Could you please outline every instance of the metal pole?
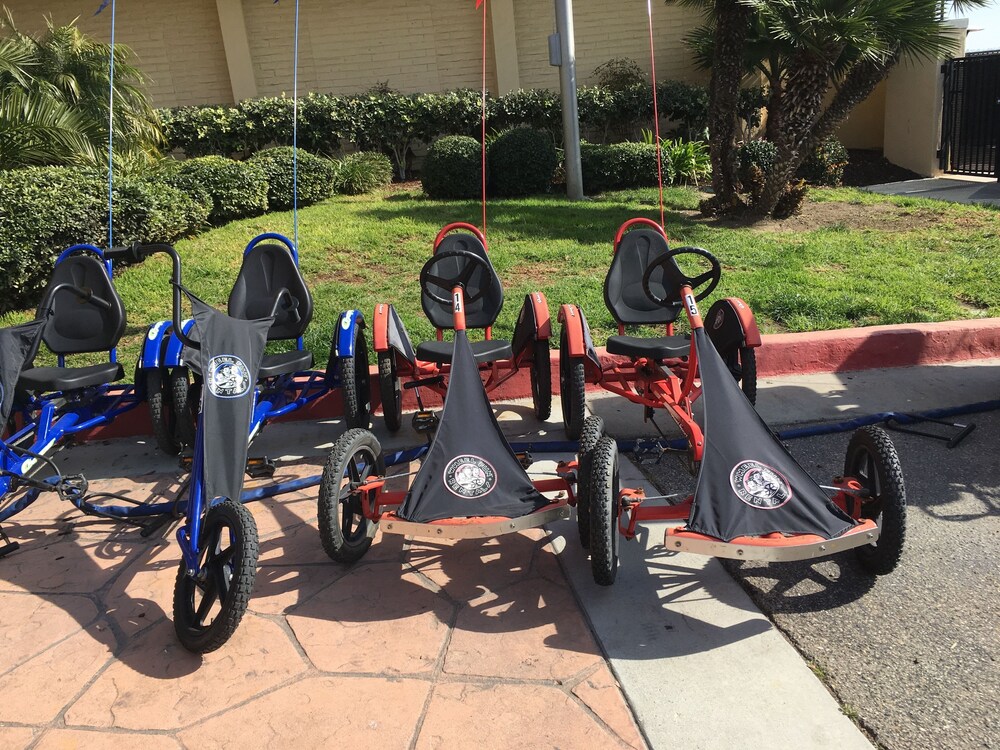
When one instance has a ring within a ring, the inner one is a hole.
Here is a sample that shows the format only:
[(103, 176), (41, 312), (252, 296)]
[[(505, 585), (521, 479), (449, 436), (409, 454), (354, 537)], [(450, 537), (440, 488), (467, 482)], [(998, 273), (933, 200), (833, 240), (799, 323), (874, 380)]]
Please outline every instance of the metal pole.
[(563, 120), (564, 152), (567, 192), (567, 197), (572, 201), (584, 199), (580, 146), (580, 134), (577, 92), (574, 27), (573, 23), (572, 0), (555, 0), (556, 26), (559, 43), (559, 59), (551, 61), (560, 67), (560, 78)]

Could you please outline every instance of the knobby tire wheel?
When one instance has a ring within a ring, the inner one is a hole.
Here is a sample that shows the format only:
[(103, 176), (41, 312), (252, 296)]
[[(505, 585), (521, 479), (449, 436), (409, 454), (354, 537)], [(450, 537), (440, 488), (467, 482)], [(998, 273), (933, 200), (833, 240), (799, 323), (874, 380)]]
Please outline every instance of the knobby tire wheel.
[(210, 508), (205, 515), (199, 542), (201, 552), (199, 572), (196, 576), (189, 575), (183, 560), (180, 564), (174, 591), (173, 613), (175, 630), (182, 645), (191, 652), (202, 654), (216, 650), (226, 643), (236, 630), (247, 608), (254, 583), (258, 553), (257, 528), (252, 515), (245, 507), (231, 500), (226, 500)]
[(533, 360), (530, 370), (530, 379), (533, 404), (536, 418), (542, 421), (547, 420), (551, 414), (552, 391), (551, 384), (550, 352), (547, 340), (536, 340), (534, 344)]
[(609, 437), (602, 437), (593, 449), (590, 479), (590, 552), (592, 572), (595, 582), (603, 586), (610, 586), (615, 582), (618, 566), (620, 535), (618, 529), (620, 479), (618, 453), (615, 441)]
[(856, 478), (871, 495), (863, 502), (861, 513), (862, 518), (875, 520), (880, 529), (880, 537), (875, 543), (856, 548), (857, 559), (865, 570), (876, 575), (884, 575), (893, 571), (899, 563), (904, 548), (906, 529), (906, 494), (902, 471), (897, 452), (887, 433), (879, 427), (870, 426), (856, 430), (849, 443), (845, 460), (844, 475)]
[(157, 445), (161, 451), (170, 456), (176, 456), (182, 449), (176, 435), (176, 417), (171, 396), (171, 391), (164, 387), (164, 371), (160, 368), (152, 368), (146, 374), (147, 400), (153, 433)]
[(560, 395), (564, 427), (567, 437), (571, 440), (579, 439), (586, 414), (585, 369), (583, 358), (571, 358), (569, 354), (569, 346), (567, 336), (564, 328), (561, 334), (559, 371), (560, 375)]
[(395, 432), (400, 429), (402, 422), (402, 391), (396, 367), (394, 350), (387, 351), (378, 353), (378, 361), (379, 383), (383, 412), (383, 418), (387, 429), (391, 432)]
[(354, 356), (339, 358), (339, 370), (344, 403), (345, 419), (348, 428), (368, 428), (370, 424), (370, 384), (367, 343), (359, 325), (354, 328)]
[(581, 544), (585, 549), (590, 547), (590, 499), (589, 495), (591, 483), (592, 461), (592, 454), (597, 443), (605, 434), (605, 426), (602, 418), (592, 414), (585, 419), (579, 443), (576, 498), (577, 522), (579, 536)]
[(377, 523), (364, 515), (360, 494), (355, 489), (367, 480), (385, 476), (385, 466), (380, 444), (374, 434), (365, 429), (352, 429), (343, 434), (331, 449), (323, 472), (318, 501), (318, 516), (321, 541), (325, 551), (331, 559), (343, 563), (353, 563), (362, 558), (370, 547), (377, 530)]

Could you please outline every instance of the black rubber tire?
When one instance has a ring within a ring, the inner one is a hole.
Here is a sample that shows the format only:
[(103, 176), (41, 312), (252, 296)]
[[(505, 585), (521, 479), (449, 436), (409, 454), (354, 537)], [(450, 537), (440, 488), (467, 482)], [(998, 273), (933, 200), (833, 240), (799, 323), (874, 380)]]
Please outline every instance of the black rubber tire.
[(567, 437), (571, 440), (579, 439), (586, 413), (585, 367), (583, 358), (570, 358), (565, 328), (561, 331), (560, 344), (560, 361), (559, 365), (560, 379), (560, 396), (564, 426)]
[[(362, 515), (359, 496), (342, 498), (345, 477), (350, 484), (357, 484), (370, 477), (385, 477), (385, 466), (379, 442), (373, 433), (364, 429), (351, 429), (341, 436), (330, 451), (323, 473), (319, 491), (318, 508), (319, 531), (323, 548), (330, 558), (340, 563), (354, 563), (363, 557), (371, 546), (378, 524)], [(350, 518), (345, 514), (349, 503), (352, 511)], [(364, 461), (363, 467), (359, 467), (357, 460), (360, 456)]]
[(610, 586), (615, 582), (618, 566), (620, 534), (618, 529), (620, 484), (618, 451), (615, 441), (609, 437), (602, 437), (595, 446), (591, 455), (592, 462), (590, 480), (590, 552), (592, 572), (596, 583), (603, 586)]
[[(174, 590), (173, 612), (174, 624), (178, 639), (185, 648), (193, 653), (204, 654), (216, 650), (226, 643), (236, 630), (247, 608), (253, 587), (259, 550), (257, 528), (252, 514), (243, 506), (229, 499), (209, 508), (204, 518), (199, 546), (202, 551), (202, 571), (207, 580), (202, 584), (188, 574), (184, 561), (180, 564)], [(203, 623), (216, 603), (220, 610), (207, 625)], [(229, 546), (222, 550), (224, 532), (230, 530)], [(219, 583), (223, 583), (227, 591), (221, 597), (217, 594)], [(204, 593), (199, 606), (195, 605), (195, 595), (199, 591)], [(202, 616), (197, 610), (202, 606), (210, 606)]]
[(845, 459), (844, 476), (856, 478), (872, 495), (862, 505), (862, 518), (875, 520), (880, 528), (880, 537), (875, 543), (856, 548), (857, 559), (865, 570), (876, 575), (886, 575), (898, 567), (903, 551), (906, 532), (906, 494), (902, 471), (897, 452), (887, 433), (879, 427), (869, 426), (856, 430), (849, 443)]
[(338, 360), (339, 372), (343, 397), (345, 421), (348, 429), (359, 428), (367, 429), (371, 422), (370, 383), (367, 342), (360, 326), (355, 326), (354, 333), (355, 354), (351, 357), (343, 357)]
[(591, 482), (592, 460), (592, 453), (597, 443), (605, 434), (605, 427), (603, 419), (599, 416), (591, 415), (584, 420), (581, 436), (579, 442), (576, 495), (577, 525), (581, 544), (585, 549), (590, 547), (590, 500), (589, 495)]
[(757, 371), (755, 350), (751, 347), (740, 347), (725, 358), (726, 365), (740, 384), (744, 394), (752, 405), (756, 405), (757, 391)]
[(380, 392), (385, 426), (391, 432), (396, 432), (400, 429), (402, 422), (402, 390), (396, 366), (394, 350), (387, 351), (378, 353), (378, 367)]
[(173, 407), (171, 390), (164, 387), (164, 380), (169, 380), (169, 375), (164, 379), (165, 370), (161, 368), (151, 368), (146, 373), (146, 385), (147, 401), (154, 438), (159, 449), (167, 455), (175, 456), (180, 453), (181, 445), (177, 438), (176, 431), (176, 414)]
[(550, 353), (548, 340), (536, 340), (533, 344), (534, 348), (532, 364), (530, 368), (530, 380), (533, 403), (536, 418), (541, 421), (547, 420), (551, 414), (552, 392), (551, 382)]
[(171, 396), (173, 400), (174, 410), (176, 416), (175, 433), (178, 442), (181, 446), (194, 447), (196, 432), (196, 419), (194, 403), (196, 399), (192, 398), (192, 394), (196, 392), (196, 386), (192, 386), (190, 379), (190, 371), (188, 367), (180, 366), (172, 369), (170, 373)]

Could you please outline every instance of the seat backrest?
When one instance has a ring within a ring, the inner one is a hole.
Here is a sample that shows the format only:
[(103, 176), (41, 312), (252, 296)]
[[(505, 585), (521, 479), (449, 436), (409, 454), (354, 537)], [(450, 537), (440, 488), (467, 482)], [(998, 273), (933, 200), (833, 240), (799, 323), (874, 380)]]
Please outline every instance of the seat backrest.
[(268, 340), (285, 340), (298, 338), (304, 333), (313, 315), (313, 300), (297, 265), (288, 249), (278, 244), (258, 244), (245, 254), (239, 273), (228, 301), (228, 312), (231, 317), (247, 320), (259, 319), (271, 315), (276, 299), (283, 288), (287, 290), (296, 303), (294, 307), (286, 294), (278, 307), (274, 322), (268, 332)]
[[(53, 353), (63, 355), (108, 351), (116, 347), (125, 330), (126, 316), (124, 305), (115, 288), (103, 262), (95, 256), (87, 254), (74, 254), (65, 258), (56, 265), (36, 314), (42, 318), (51, 307), (51, 314), (44, 328), (43, 339), (46, 345)], [(57, 285), (66, 283), (91, 291), (93, 296), (110, 302), (110, 309), (105, 309), (82, 299), (70, 290), (61, 290), (54, 297), (51, 292)]]
[[(486, 260), (486, 268), (477, 265), (466, 287), (469, 297), (478, 293), (486, 283), (487, 273), (492, 277), (492, 285), (483, 297), (466, 306), (466, 327), (483, 329), (493, 325), (502, 310), (504, 298), (501, 282), (493, 267), (483, 243), (474, 234), (454, 233), (444, 237), (436, 248), (435, 254), (456, 250), (470, 251)], [(451, 305), (437, 302), (422, 293), (421, 301), (424, 312), (435, 328), (448, 329), (453, 328), (453, 313)], [(449, 258), (443, 260), (435, 267), (434, 274), (444, 278), (455, 278), (472, 262), (462, 258)], [(435, 290), (447, 296), (447, 290)]]
[[(650, 263), (669, 249), (666, 239), (656, 231), (647, 229), (633, 229), (625, 234), (622, 238), (605, 280), (604, 294), (607, 307), (618, 323), (623, 325), (664, 324), (674, 322), (680, 311), (680, 307), (662, 307), (653, 302), (643, 290), (642, 281), (645, 272)], [(665, 277), (663, 267), (655, 270), (650, 279), (650, 288), (657, 296), (664, 297), (669, 293), (680, 294)]]

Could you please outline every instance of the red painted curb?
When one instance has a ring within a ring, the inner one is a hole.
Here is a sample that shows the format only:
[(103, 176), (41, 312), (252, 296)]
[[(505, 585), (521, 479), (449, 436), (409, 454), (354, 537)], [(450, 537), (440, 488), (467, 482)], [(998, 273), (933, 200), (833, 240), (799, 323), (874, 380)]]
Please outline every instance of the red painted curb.
[[(899, 367), (1000, 357), (1000, 317), (982, 320), (871, 327), (805, 333), (765, 334), (762, 346), (757, 352), (758, 377)], [(151, 434), (148, 410), (142, 406), (123, 415), (110, 425), (92, 430), (87, 439), (103, 439)], [(339, 390), (318, 399), (302, 409), (277, 421), (336, 418), (342, 414), (342, 401)], [(500, 401), (531, 397), (528, 370), (523, 370), (490, 393), (491, 399)], [(553, 410), (558, 415), (559, 378), (558, 374), (559, 352), (553, 351), (550, 356), (554, 399)], [(377, 368), (371, 367), (372, 409), (380, 407)], [(436, 408), (441, 405), (441, 398), (427, 388), (422, 391), (425, 407)], [(404, 390), (404, 409), (415, 409), (417, 405), (413, 390)], [(598, 386), (588, 385), (588, 390), (599, 390)], [(607, 356), (602, 347), (599, 352), (603, 358)]]

